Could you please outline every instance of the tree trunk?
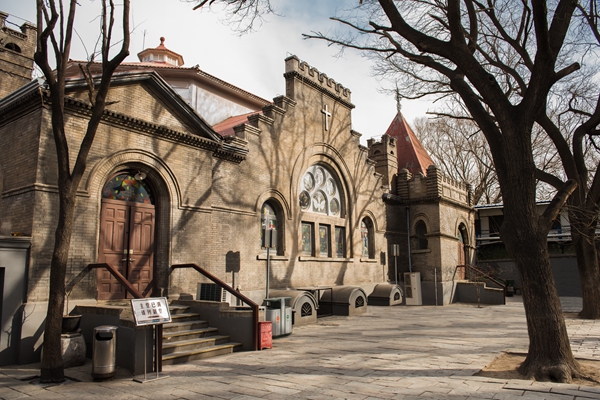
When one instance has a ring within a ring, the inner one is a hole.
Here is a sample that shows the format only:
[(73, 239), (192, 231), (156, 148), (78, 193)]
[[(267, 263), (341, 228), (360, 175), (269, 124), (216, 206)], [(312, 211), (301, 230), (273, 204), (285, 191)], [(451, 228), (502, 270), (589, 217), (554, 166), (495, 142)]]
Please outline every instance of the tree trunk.
[(598, 261), (598, 253), (594, 242), (595, 230), (595, 225), (591, 227), (589, 221), (582, 223), (576, 218), (570, 218), (572, 240), (575, 249), (581, 284), (582, 297), (583, 307), (579, 314), (580, 318), (591, 319), (600, 319), (600, 273)]
[(522, 283), (522, 290), (530, 342), (527, 358), (517, 370), (529, 378), (533, 377), (537, 380), (544, 381), (569, 382), (574, 377), (579, 376), (579, 366), (573, 357), (559, 299), (555, 287), (547, 250), (546, 237), (536, 238), (532, 237), (525, 241), (521, 239), (509, 239), (510, 244), (506, 247), (524, 246), (525, 242), (528, 249), (519, 253), (519, 257), (515, 259), (519, 270)]
[(65, 282), (67, 265), (76, 199), (76, 193), (71, 182), (67, 180), (59, 188), (59, 215), (57, 228), (55, 234), (55, 244), (51, 262), (49, 295), (47, 316), (45, 324), (44, 339), (43, 345), (44, 349), (41, 367), (41, 382), (61, 382), (65, 380), (61, 343), (62, 319), (64, 310), (65, 290)]
[(527, 377), (542, 381), (570, 382), (572, 378), (579, 375), (579, 365), (573, 357), (559, 298), (556, 289), (549, 258), (547, 240), (550, 224), (538, 214), (535, 201), (535, 185), (529, 185), (526, 178), (519, 179), (519, 166), (515, 169), (511, 168), (513, 182), (515, 182), (509, 190), (503, 190), (504, 200), (504, 222), (501, 228), (501, 236), (509, 254), (515, 261), (521, 278), (522, 294), (526, 317), (530, 343), (527, 357), (517, 370)]

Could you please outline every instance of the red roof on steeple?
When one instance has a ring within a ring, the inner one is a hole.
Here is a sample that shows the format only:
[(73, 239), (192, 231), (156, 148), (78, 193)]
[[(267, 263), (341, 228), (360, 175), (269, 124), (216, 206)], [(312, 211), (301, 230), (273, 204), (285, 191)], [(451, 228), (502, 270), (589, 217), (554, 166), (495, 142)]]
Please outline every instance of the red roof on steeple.
[(434, 163), (420, 141), (418, 139), (400, 111), (399, 110), (386, 132), (387, 135), (396, 138), (397, 142), (397, 148), (398, 170), (406, 168), (413, 174), (420, 172), (425, 175), (428, 167)]

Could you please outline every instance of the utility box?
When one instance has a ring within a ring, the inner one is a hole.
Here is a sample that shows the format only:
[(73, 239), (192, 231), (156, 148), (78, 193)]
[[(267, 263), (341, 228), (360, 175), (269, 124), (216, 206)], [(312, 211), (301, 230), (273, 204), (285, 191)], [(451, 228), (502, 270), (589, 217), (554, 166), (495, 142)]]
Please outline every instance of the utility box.
[(93, 352), (92, 377), (96, 380), (113, 379), (116, 371), (116, 333), (117, 327), (105, 325), (94, 328), (93, 345)]
[(262, 305), (265, 306), (265, 321), (272, 321), (272, 337), (275, 337), (292, 334), (292, 320), (291, 297), (278, 297), (276, 298), (268, 298), (264, 300)]
[(420, 272), (411, 272), (409, 273), (404, 273), (405, 293), (405, 297), (406, 305), (423, 305), (422, 300), (421, 281)]

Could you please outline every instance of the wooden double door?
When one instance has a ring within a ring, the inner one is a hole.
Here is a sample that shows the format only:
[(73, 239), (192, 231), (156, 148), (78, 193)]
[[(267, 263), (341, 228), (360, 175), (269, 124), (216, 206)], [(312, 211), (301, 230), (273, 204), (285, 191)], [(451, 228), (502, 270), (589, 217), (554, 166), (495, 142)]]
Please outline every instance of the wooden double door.
[[(98, 262), (112, 264), (145, 298), (152, 295), (154, 283), (154, 249), (155, 209), (154, 205), (116, 200), (102, 199), (99, 253)], [(106, 270), (106, 269), (100, 268), (97, 276), (98, 288), (98, 300), (124, 299), (131, 297), (117, 280)]]

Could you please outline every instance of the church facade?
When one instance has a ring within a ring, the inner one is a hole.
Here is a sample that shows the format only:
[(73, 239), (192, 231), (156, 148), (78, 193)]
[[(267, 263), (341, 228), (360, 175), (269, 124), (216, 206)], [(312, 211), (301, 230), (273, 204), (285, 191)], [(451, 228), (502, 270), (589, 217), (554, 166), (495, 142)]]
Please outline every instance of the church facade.
[[(432, 303), (433, 291), (440, 289), (440, 304), (450, 304), (458, 265), (470, 263), (473, 256), (473, 213), (468, 186), (443, 176), (422, 154), (407, 164), (407, 157), (399, 154), (398, 140), (413, 142), (413, 150), (420, 145), (413, 133), (392, 128), (378, 140), (369, 140), (367, 147), (360, 144), (360, 134), (351, 128), (351, 91), (295, 56), (285, 59), (285, 94), (269, 101), (242, 90), (197, 68), (183, 68), (183, 57), (165, 47), (163, 38), (159, 47), (140, 52), (140, 63), (124, 63), (114, 75), (105, 113), (90, 153), (88, 167), (79, 189), (67, 276), (70, 302), (125, 299), (127, 295), (119, 283), (103, 270), (84, 275), (87, 264), (112, 263), (143, 295), (196, 296), (200, 276), (194, 270), (170, 270), (173, 264), (195, 263), (259, 303), (265, 296), (265, 285), (277, 290), (316, 286), (358, 286), (368, 295), (378, 283), (402, 281), (402, 272), (419, 271), (424, 282), (424, 303)], [(33, 351), (37, 351), (48, 294), (49, 270), (58, 205), (56, 158), (50, 123), (50, 101), (43, 81), (35, 80), (22, 86), (19, 82), (0, 102), (0, 170), (1, 174), (0, 235), (30, 237), (28, 260), (22, 337), (33, 338)], [(85, 80), (78, 75), (77, 63), (72, 61), (65, 105), (70, 146), (74, 152), (83, 134), (89, 110)], [(395, 244), (401, 249), (397, 259), (391, 253)], [(267, 279), (267, 243), (269, 248), (270, 271)]]

